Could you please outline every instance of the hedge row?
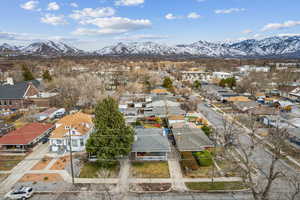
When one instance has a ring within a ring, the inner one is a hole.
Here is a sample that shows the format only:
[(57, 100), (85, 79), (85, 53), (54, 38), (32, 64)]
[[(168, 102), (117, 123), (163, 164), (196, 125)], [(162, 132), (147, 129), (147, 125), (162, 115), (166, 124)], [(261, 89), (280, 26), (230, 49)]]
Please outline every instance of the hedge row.
[(214, 163), (213, 162), (212, 156), (210, 152), (206, 150), (203, 151), (194, 153), (194, 155), (196, 158), (200, 166), (210, 166)]

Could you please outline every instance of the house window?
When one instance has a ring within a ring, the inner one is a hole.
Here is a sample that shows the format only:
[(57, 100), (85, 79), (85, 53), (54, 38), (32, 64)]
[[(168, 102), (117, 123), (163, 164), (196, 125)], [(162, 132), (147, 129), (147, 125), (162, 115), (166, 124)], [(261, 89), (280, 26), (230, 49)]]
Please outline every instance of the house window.
[(60, 145), (61, 143), (62, 145), (62, 141), (60, 140), (56, 140), (56, 144)]
[(73, 135), (77, 134), (76, 133), (73, 129), (72, 134)]
[(4, 100), (4, 105), (7, 105), (6, 100)]
[(74, 147), (78, 147), (78, 143), (77, 140), (73, 139), (72, 140), (72, 146)]
[(84, 146), (84, 140), (82, 139), (80, 139), (80, 146)]
[(9, 101), (9, 105), (12, 105), (12, 101), (10, 99)]

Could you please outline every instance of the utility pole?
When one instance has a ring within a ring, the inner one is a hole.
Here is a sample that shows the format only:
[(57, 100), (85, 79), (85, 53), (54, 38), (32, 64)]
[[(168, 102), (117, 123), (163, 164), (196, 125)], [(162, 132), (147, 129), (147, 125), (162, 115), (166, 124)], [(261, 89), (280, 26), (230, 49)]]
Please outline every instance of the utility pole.
[(74, 172), (73, 165), (72, 150), (72, 146), (71, 141), (72, 143), (71, 130), (71, 126), (68, 127), (69, 131), (69, 145), (70, 157), (71, 169), (72, 183), (74, 186)]

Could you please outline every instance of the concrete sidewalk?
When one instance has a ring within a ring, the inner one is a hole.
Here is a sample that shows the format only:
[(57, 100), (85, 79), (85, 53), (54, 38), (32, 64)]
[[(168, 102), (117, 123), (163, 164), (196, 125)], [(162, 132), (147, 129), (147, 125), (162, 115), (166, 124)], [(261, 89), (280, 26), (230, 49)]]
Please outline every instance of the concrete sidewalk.
[[(41, 160), (44, 156), (48, 150), (48, 144), (42, 144), (37, 147), (34, 152), (33, 152), (26, 157), (25, 157), (23, 161), (22, 161), (15, 167), (11, 170), (11, 174), (1, 183), (2, 185), (1, 189), (0, 187), (0, 192), (6, 193), (7, 192), (13, 187), (15, 183), (17, 183), (19, 179), (21, 179), (24, 175), (26, 173), (31, 170), (31, 168)], [(41, 159), (36, 159), (39, 158)]]

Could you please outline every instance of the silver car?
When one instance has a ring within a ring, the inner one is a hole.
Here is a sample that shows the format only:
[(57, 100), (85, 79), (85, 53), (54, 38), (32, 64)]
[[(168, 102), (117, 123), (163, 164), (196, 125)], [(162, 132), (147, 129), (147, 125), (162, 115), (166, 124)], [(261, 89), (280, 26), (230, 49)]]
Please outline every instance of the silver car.
[(20, 188), (13, 190), (9, 192), (5, 195), (5, 199), (20, 199), (24, 200), (30, 198), (33, 194), (33, 188), (31, 187), (25, 187), (21, 186)]

